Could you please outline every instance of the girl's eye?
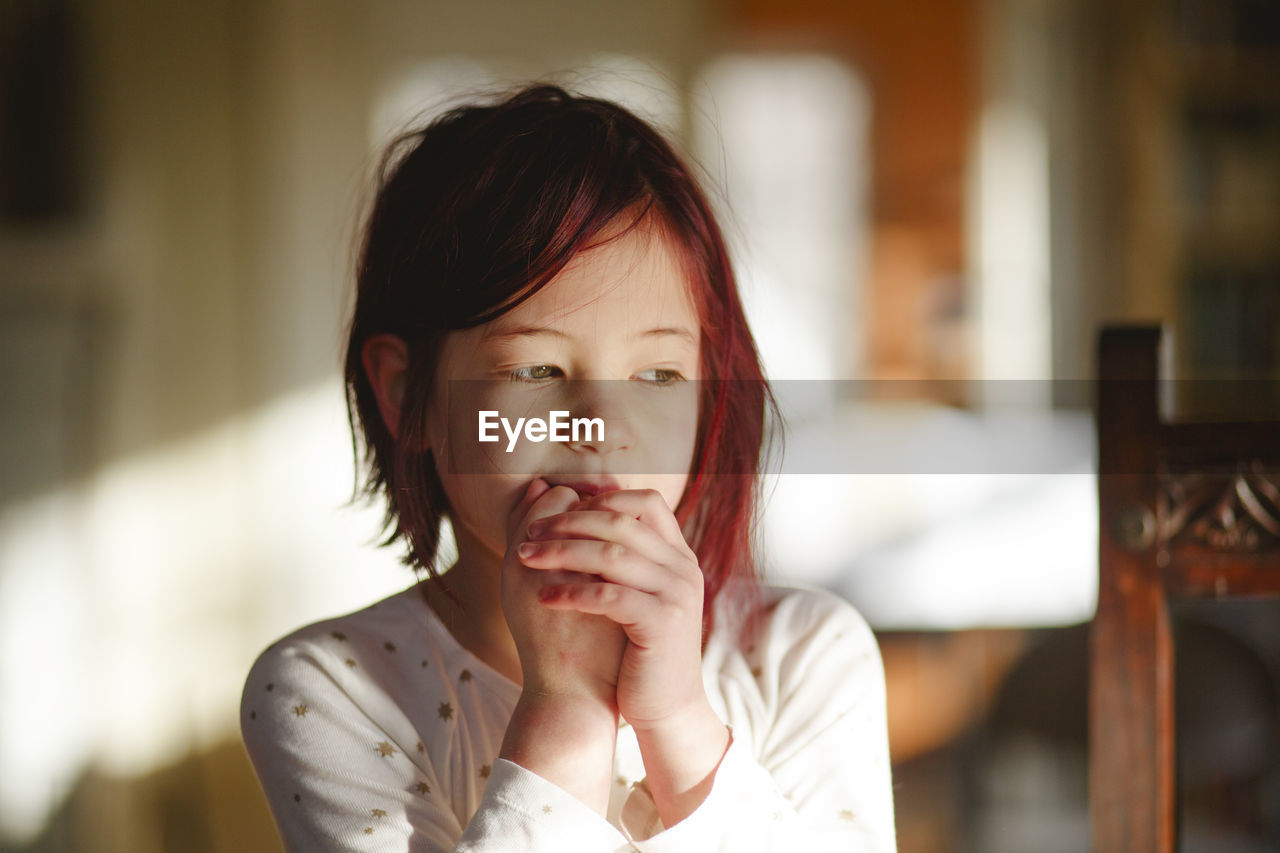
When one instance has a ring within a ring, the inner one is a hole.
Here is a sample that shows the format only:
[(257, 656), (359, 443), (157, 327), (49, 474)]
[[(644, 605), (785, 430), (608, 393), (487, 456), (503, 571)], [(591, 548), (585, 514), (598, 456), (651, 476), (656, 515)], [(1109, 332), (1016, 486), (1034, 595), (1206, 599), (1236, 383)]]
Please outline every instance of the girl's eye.
[(657, 368), (638, 373), (637, 377), (644, 381), (648, 382), (655, 385), (667, 385), (685, 381), (683, 376), (677, 370)]
[(553, 378), (558, 374), (562, 375), (560, 369), (552, 365), (543, 364), (517, 368), (511, 371), (509, 375), (512, 381), (531, 382), (539, 382)]

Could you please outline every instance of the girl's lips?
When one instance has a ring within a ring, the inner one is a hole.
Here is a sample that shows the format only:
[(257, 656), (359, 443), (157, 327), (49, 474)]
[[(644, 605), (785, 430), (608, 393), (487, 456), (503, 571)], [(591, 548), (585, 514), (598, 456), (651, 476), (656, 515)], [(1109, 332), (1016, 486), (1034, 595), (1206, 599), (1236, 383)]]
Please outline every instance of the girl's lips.
[(552, 487), (559, 486), (566, 486), (578, 493), (580, 497), (592, 497), (607, 492), (619, 490), (621, 486), (616, 481), (608, 480), (598, 482), (584, 481), (556, 481), (544, 478)]

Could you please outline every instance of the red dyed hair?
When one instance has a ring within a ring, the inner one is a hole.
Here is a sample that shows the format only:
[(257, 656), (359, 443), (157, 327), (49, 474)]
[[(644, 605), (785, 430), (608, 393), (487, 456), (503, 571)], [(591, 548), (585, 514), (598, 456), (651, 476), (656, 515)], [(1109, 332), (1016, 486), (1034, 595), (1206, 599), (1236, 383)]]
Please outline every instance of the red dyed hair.
[[(348, 415), (355, 450), (354, 407), (364, 433), (364, 482), (357, 453), (357, 494), (386, 499), (383, 546), (405, 536), (409, 550), (401, 562), (434, 575), (441, 521), (449, 507), (430, 451), (420, 451), (441, 343), (450, 331), (478, 326), (498, 317), (543, 287), (619, 216), (652, 217), (682, 259), (701, 329), (700, 393), (698, 431), (690, 479), (675, 514), (704, 574), (706, 627), (714, 602), (729, 580), (744, 580), (743, 590), (755, 591), (757, 573), (752, 541), (767, 415), (778, 416), (740, 301), (723, 236), (702, 190), (683, 160), (660, 134), (632, 113), (606, 100), (573, 96), (554, 86), (536, 85), (493, 104), (458, 107), (392, 143), (382, 161), (377, 194), (365, 224), (356, 277), (357, 291), (345, 357)], [(369, 336), (388, 332), (405, 339), (409, 356), (398, 443), (384, 422), (360, 355)]]

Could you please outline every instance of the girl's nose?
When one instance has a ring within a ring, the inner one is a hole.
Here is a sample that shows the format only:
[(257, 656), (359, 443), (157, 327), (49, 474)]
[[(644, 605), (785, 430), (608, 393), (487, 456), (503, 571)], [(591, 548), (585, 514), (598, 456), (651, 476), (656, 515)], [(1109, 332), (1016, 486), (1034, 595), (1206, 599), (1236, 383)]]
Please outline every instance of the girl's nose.
[(629, 396), (634, 390), (627, 381), (603, 380), (586, 380), (574, 383), (571, 413), (572, 418), (586, 420), (586, 428), (578, 432), (569, 443), (570, 448), (578, 452), (608, 454), (631, 449), (637, 441)]

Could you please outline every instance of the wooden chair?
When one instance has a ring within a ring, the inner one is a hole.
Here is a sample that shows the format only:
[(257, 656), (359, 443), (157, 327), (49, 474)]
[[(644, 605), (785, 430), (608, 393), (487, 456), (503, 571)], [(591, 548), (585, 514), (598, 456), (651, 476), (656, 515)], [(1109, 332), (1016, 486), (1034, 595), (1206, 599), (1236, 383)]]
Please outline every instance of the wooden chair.
[(1159, 413), (1161, 329), (1154, 327), (1105, 328), (1100, 337), (1095, 409), (1099, 453), (1100, 579), (1097, 614), (1092, 626), (1090, 702), (1090, 795), (1094, 849), (1100, 853), (1172, 853), (1175, 843), (1174, 648), (1169, 605), (1177, 599), (1280, 594), (1280, 414), (1276, 409), (1276, 383), (1253, 386), (1266, 395), (1262, 420), (1164, 422)]

